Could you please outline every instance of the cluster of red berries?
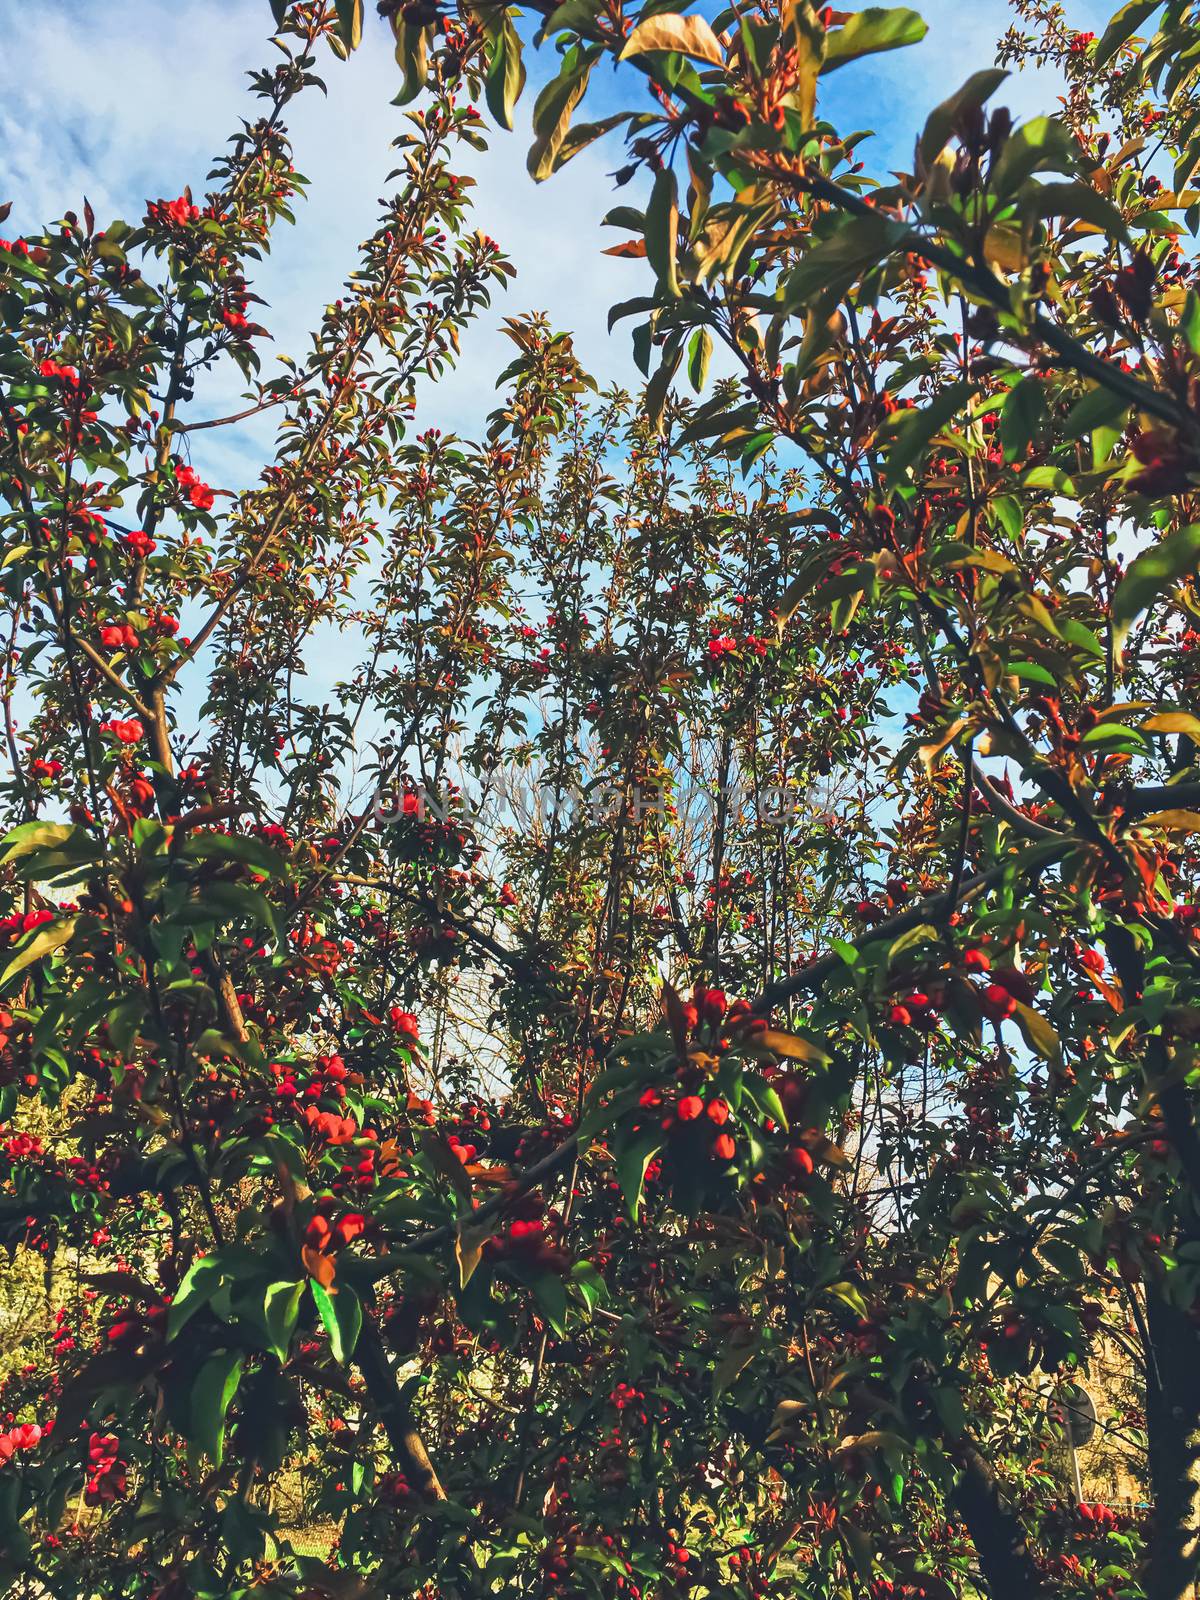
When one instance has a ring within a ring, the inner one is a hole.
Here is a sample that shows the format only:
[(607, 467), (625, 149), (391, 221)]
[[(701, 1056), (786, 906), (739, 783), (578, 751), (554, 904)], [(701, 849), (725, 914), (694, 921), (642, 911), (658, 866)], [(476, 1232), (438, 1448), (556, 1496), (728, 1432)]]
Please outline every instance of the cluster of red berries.
[(410, 1092), (406, 1105), (406, 1110), (418, 1120), (428, 1126), (433, 1126), (436, 1121), (436, 1114), (432, 1101)]
[(146, 1346), (165, 1338), (168, 1309), (166, 1302), (162, 1302), (139, 1313), (129, 1312), (121, 1313), (106, 1331), (108, 1341), (133, 1353), (143, 1350)]
[(53, 1348), (55, 1356), (60, 1360), (76, 1347), (76, 1341), (69, 1323), (67, 1309), (63, 1307), (58, 1309), (55, 1316), (55, 1329), (53, 1337)]
[(349, 1143), (358, 1135), (358, 1125), (353, 1117), (342, 1117), (332, 1112), (321, 1110), (317, 1105), (309, 1104), (303, 1110), (303, 1120), (313, 1138), (333, 1147)]
[(385, 1476), (380, 1480), (377, 1491), (379, 1500), (392, 1507), (405, 1506), (413, 1497), (413, 1491), (404, 1473), (399, 1471)]
[(1081, 1520), (1099, 1530), (1114, 1531), (1120, 1526), (1120, 1518), (1109, 1506), (1099, 1503), (1080, 1503), (1077, 1510)]
[(149, 534), (142, 530), (132, 530), (124, 536), (124, 543), (137, 559), (144, 560), (157, 548), (156, 542)]
[(0, 1433), (0, 1465), (7, 1463), (16, 1453), (33, 1449), (50, 1430), (50, 1424), (44, 1429), (39, 1424), (22, 1424), (4, 1433)]
[(89, 1441), (85, 1499), (89, 1505), (99, 1505), (112, 1502), (124, 1496), (127, 1486), (127, 1467), (119, 1458), (119, 1440), (113, 1435), (94, 1433)]
[(111, 719), (99, 725), (99, 731), (110, 735), (120, 743), (127, 746), (137, 745), (144, 738), (144, 727), (138, 719)]
[[(640, 1406), (644, 1404), (645, 1398), (644, 1392), (621, 1380), (614, 1388), (609, 1395), (610, 1402), (620, 1413), (634, 1406)], [(642, 1411), (639, 1418), (644, 1424), (648, 1421), (646, 1414)]]
[[(369, 1146), (361, 1155), (357, 1161), (344, 1163), (340, 1169), (339, 1175), (332, 1185), (335, 1194), (353, 1190), (361, 1193), (373, 1188), (378, 1174), (377, 1163), (377, 1152), (374, 1146)], [(388, 1176), (403, 1177), (409, 1175), (393, 1164), (386, 1169)]]
[(107, 624), (100, 629), (100, 642), (106, 649), (117, 649), (136, 650), (139, 645), (139, 635), (130, 624)]
[(728, 1559), (731, 1572), (749, 1592), (752, 1596), (760, 1597), (766, 1594), (770, 1584), (770, 1580), (763, 1553), (744, 1546), (731, 1553)]
[(487, 1242), (486, 1253), (494, 1260), (510, 1260), (540, 1271), (563, 1271), (569, 1263), (569, 1256), (555, 1245), (547, 1219), (542, 1217), (515, 1217), (504, 1231)]
[(78, 389), (80, 385), (79, 374), (75, 368), (58, 362), (52, 358), (44, 358), (39, 365), (39, 372), (43, 377), (56, 379), (72, 389)]
[[(43, 908), (26, 913), (17, 913), (0, 919), (0, 933), (19, 936), (29, 932), (42, 925), (55, 919), (55, 912), (47, 908)], [(11, 1026), (11, 1016), (8, 1024)]]
[(198, 220), (200, 216), (200, 211), (185, 194), (173, 199), (147, 202), (146, 221), (151, 224), (165, 222), (176, 227), (184, 227)]
[(192, 467), (177, 463), (175, 467), (175, 480), (185, 492), (192, 506), (197, 510), (206, 511), (211, 509), (215, 501), (215, 493), (210, 487), (202, 482)]
[(10, 1161), (26, 1160), (31, 1157), (42, 1157), (45, 1153), (44, 1147), (40, 1138), (21, 1131), (11, 1136), (0, 1147)]
[(350, 1212), (343, 1214), (335, 1223), (322, 1211), (318, 1211), (310, 1219), (305, 1228), (303, 1239), (305, 1247), (323, 1254), (332, 1254), (342, 1247), (351, 1243), (365, 1232), (368, 1226), (368, 1219), (362, 1212)]
[[(1033, 989), (1027, 976), (1016, 968), (1006, 967), (992, 971), (990, 981), (981, 989), (974, 990), (983, 1015), (998, 1024), (1014, 1016), (1020, 1003), (1029, 1004), (1033, 1001)], [(944, 1000), (941, 994), (914, 989), (890, 1003), (887, 1019), (892, 1026), (911, 1028), (919, 1032), (931, 1032), (939, 1025)], [(973, 946), (964, 952), (960, 962), (967, 973), (982, 975), (991, 971), (991, 959), (986, 950)]]
[(350, 1076), (343, 1058), (335, 1055), (317, 1058), (313, 1066), (313, 1074), (301, 1087), (297, 1077), (297, 1063), (271, 1064), (271, 1074), (278, 1080), (274, 1092), (277, 1098), (287, 1100), (302, 1098), (315, 1102), (326, 1096), (340, 1101), (346, 1098), (345, 1080)]

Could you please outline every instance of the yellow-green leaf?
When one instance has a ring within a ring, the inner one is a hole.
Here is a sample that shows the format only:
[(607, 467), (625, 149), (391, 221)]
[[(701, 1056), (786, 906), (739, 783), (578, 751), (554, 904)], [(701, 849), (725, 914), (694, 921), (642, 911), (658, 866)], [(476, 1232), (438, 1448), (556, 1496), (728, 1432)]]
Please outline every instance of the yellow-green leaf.
[(720, 66), (724, 63), (724, 56), (719, 40), (704, 17), (697, 14), (685, 16), (674, 13), (662, 13), (644, 19), (633, 29), (621, 53), (621, 60), (639, 54), (665, 51), (673, 51)]
[(28, 967), (44, 959), (68, 943), (72, 936), (78, 919), (73, 916), (53, 923), (44, 925), (30, 942), (13, 957), (0, 976), (0, 989), (5, 988), (11, 978)]

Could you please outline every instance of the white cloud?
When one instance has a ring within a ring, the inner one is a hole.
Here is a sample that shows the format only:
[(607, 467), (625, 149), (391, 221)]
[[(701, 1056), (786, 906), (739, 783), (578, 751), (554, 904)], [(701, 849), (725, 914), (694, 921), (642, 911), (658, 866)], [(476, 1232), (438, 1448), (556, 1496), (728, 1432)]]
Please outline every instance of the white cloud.
[[(267, 0), (122, 0), (43, 0), (39, 6), (9, 8), (0, 73), (0, 136), (4, 151), (0, 194), (15, 201), (11, 227), (36, 227), (89, 196), (99, 217), (140, 215), (146, 198), (203, 188), (208, 165), (240, 117), (255, 115), (244, 73), (270, 60)], [(510, 357), (498, 327), (500, 317), (525, 309), (547, 310), (557, 327), (573, 330), (582, 359), (600, 376), (635, 383), (626, 323), (607, 339), (608, 305), (639, 291), (645, 268), (600, 253), (620, 235), (599, 227), (599, 217), (617, 198), (607, 174), (621, 160), (615, 140), (595, 146), (548, 183), (534, 186), (524, 169), (526, 137), (520, 126), (515, 134), (496, 133), (488, 156), (476, 160), (478, 224), (499, 240), (519, 269), (516, 283), (467, 339), (462, 368), (436, 385), (437, 423), (460, 430), (477, 426), (492, 403), (494, 377)], [(275, 349), (299, 355), (322, 304), (336, 295), (359, 242), (372, 228), (404, 113), (389, 104), (400, 83), (385, 28), (372, 15), (367, 43), (346, 65), (329, 57), (318, 65), (330, 93), (303, 96), (290, 119), (297, 164), (313, 183), (294, 230), (282, 229), (255, 285), (271, 304), (263, 318), (275, 335)], [(921, 46), (851, 68), (830, 81), (825, 105), (839, 124), (866, 123), (883, 129), (877, 158), (901, 160), (929, 108), (988, 59), (1011, 14), (1005, 0), (925, 0), (931, 34)], [(1024, 73), (1001, 94), (1020, 115), (1053, 107), (1059, 87), (1050, 73)], [(248, 470), (252, 457), (210, 436), (205, 445), (216, 467)], [(1076, 0), (1071, 13), (1094, 24), (1102, 0)], [(234, 373), (211, 393), (214, 405), (236, 394)]]
[[(0, 77), (0, 198), (15, 202), (7, 231), (36, 229), (89, 197), (99, 219), (141, 216), (146, 199), (203, 189), (209, 165), (241, 118), (257, 114), (244, 74), (270, 61), (268, 0), (42, 0), (38, 6), (8, 6)], [(626, 322), (607, 338), (608, 306), (641, 291), (645, 266), (606, 257), (601, 251), (621, 235), (599, 227), (599, 216), (620, 198), (606, 174), (621, 161), (619, 139), (593, 146), (548, 183), (534, 186), (524, 167), (531, 87), (515, 134), (495, 133), (489, 154), (470, 163), (478, 181), (476, 218), (515, 261), (519, 278), (466, 337), (462, 365), (423, 397), (422, 421), (460, 432), (475, 431), (495, 402), (494, 379), (513, 354), (498, 326), (502, 317), (527, 309), (548, 311), (556, 327), (572, 331), (583, 362), (602, 380), (636, 384)], [(337, 295), (360, 240), (372, 230), (404, 112), (390, 104), (400, 82), (384, 26), (371, 14), (369, 40), (346, 65), (328, 57), (319, 63), (329, 97), (310, 91), (293, 109), (291, 128), (298, 167), (313, 181), (294, 230), (282, 227), (254, 285), (270, 304), (261, 317), (275, 335), (273, 350), (301, 355), (322, 306)], [(849, 68), (831, 80), (822, 106), (840, 126), (873, 125), (884, 133), (868, 160), (903, 162), (929, 109), (989, 60), (1010, 15), (1006, 0), (925, 0), (931, 35), (920, 47)], [(270, 439), (262, 424), (237, 434), (197, 434), (197, 463), (224, 487), (253, 481)], [(1052, 74), (1023, 73), (1000, 96), (1019, 114), (1054, 109), (1058, 86)], [(240, 379), (232, 369), (201, 393), (218, 415), (239, 393)], [(1083, 26), (1095, 25), (1104, 0), (1076, 0), (1070, 10)]]
[[(47, 1), (41, 7), (17, 8), (6, 20), (6, 49), (0, 64), (0, 195), (13, 201), (12, 230), (33, 230), (89, 198), (99, 218), (140, 216), (147, 198), (177, 194), (187, 182), (200, 191), (211, 160), (241, 117), (255, 114), (244, 73), (271, 60), (266, 0), (179, 0), (126, 0), (118, 9), (97, 0)], [(600, 254), (618, 236), (600, 229), (595, 196), (608, 189), (604, 158), (586, 152), (557, 182), (536, 187), (524, 172), (525, 138), (499, 133), (488, 155), (470, 160), (478, 182), (476, 220), (517, 261), (519, 280), (467, 343), (463, 371), (438, 383), (439, 424), (455, 428), (477, 424), (488, 408), (495, 374), (511, 359), (511, 348), (497, 330), (500, 317), (524, 309), (547, 309), (558, 327), (575, 330), (583, 359), (630, 382), (635, 376), (623, 341), (615, 364), (606, 348), (605, 319), (610, 302), (629, 294), (640, 269)], [(359, 241), (372, 230), (405, 113), (389, 104), (400, 83), (382, 25), (377, 35), (345, 65), (330, 56), (318, 63), (329, 97), (311, 91), (293, 106), (289, 123), (298, 167), (312, 182), (294, 229), (281, 228), (254, 285), (271, 306), (261, 317), (275, 335), (273, 350), (300, 354), (322, 306), (337, 295)], [(214, 404), (237, 393), (235, 375), (210, 393)], [(208, 446), (217, 461), (226, 451), (214, 437)]]

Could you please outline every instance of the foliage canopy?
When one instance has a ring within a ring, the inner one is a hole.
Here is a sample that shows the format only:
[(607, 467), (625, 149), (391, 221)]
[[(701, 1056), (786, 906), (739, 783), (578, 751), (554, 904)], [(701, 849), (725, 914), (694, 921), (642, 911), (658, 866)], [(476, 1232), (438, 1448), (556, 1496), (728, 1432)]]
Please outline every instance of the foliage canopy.
[[(386, 0), (408, 112), (391, 199), (305, 357), (264, 378), (252, 271), (303, 188), (284, 130), (289, 105), (317, 85), (319, 51), (366, 48), (362, 0), (275, 5), (276, 57), (205, 193), (151, 202), (136, 224), (78, 215), (0, 243), (0, 465), (7, 833), (0, 862), (0, 1238), (17, 1260), (42, 1259), (59, 1309), (11, 1352), (0, 1392), (0, 1575), (12, 1594), (159, 1600), (404, 1596), (1184, 1598), (1200, 1565), (1200, 884), (1199, 305), (1200, 19), (1193, 4), (1127, 3), (1098, 39), (1045, 0), (1019, 0), (999, 56), (928, 116), (906, 173), (872, 174), (869, 141), (821, 119), (822, 82), (924, 34), (915, 11), (759, 1), (712, 17), (592, 0), (523, 8)], [(620, 305), (647, 387), (635, 398), (598, 384), (541, 316), (509, 319), (514, 356), (479, 442), (415, 427), (419, 384), (444, 372), (511, 267), (472, 226), (465, 155), (517, 119), (529, 52), (557, 58), (532, 105), (531, 176), (546, 179), (595, 139), (624, 138), (618, 253), (647, 262), (644, 293)], [(1115, 1348), (1143, 1396), (1099, 1419), (1142, 1466), (1149, 1508), (1075, 1505), (1061, 1471), (1061, 1394)], [(210, 485), (198, 469), (205, 430), (270, 418), (275, 455), (247, 490)], [(1005, 66), (1039, 58), (1060, 66), (1070, 88), (1057, 114), (1016, 126), (1001, 102)], [(198, 375), (231, 361), (246, 377), (247, 409), (228, 419), (194, 415)], [(337, 632), (362, 648), (331, 709), (306, 694), (305, 673)], [(581, 123), (591, 73), (609, 61), (625, 110)], [(296, 1482), (322, 1548), (297, 1537)]]

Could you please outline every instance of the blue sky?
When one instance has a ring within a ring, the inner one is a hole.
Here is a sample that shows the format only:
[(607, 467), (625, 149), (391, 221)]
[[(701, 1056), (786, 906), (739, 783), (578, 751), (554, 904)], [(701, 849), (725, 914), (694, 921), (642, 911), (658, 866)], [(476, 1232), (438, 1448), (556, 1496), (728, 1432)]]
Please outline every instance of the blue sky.
[[(14, 202), (5, 234), (35, 230), (90, 198), (99, 221), (141, 217), (148, 198), (175, 196), (187, 183), (202, 191), (209, 166), (241, 116), (257, 114), (245, 88), (247, 70), (270, 61), (268, 0), (40, 0), (34, 5), (7, 5), (0, 23), (0, 199)], [(517, 266), (517, 281), (465, 338), (462, 363), (422, 396), (420, 423), (462, 433), (477, 431), (494, 402), (494, 379), (512, 357), (499, 320), (523, 310), (546, 310), (557, 327), (573, 331), (582, 359), (601, 380), (637, 384), (626, 323), (606, 335), (608, 306), (641, 291), (646, 267), (601, 254), (622, 235), (600, 228), (599, 219), (618, 198), (607, 174), (622, 162), (617, 139), (592, 147), (546, 184), (535, 186), (525, 172), (528, 117), (537, 78), (553, 69), (553, 57), (544, 51), (512, 134), (496, 133), (491, 151), (475, 160), (477, 225), (498, 240)], [(303, 357), (308, 331), (353, 266), (357, 242), (371, 232), (404, 113), (390, 104), (400, 84), (387, 30), (369, 1), (365, 44), (347, 64), (330, 57), (320, 65), (330, 93), (302, 96), (290, 120), (298, 167), (313, 182), (294, 229), (282, 228), (254, 286), (269, 304), (259, 317), (275, 334), (273, 350)], [(873, 170), (906, 163), (926, 115), (973, 71), (988, 64), (1011, 15), (1006, 0), (926, 0), (929, 35), (920, 46), (845, 68), (822, 91), (821, 112), (844, 130), (878, 127), (888, 130), (866, 159)], [(269, 428), (259, 424), (195, 436), (195, 463), (209, 481), (228, 490), (252, 484), (270, 451)], [(1054, 109), (1060, 86), (1050, 73), (1023, 73), (1000, 94), (1019, 117)], [(324, 693), (349, 665), (352, 643), (341, 638), (313, 656), (310, 692)], [(196, 416), (235, 410), (242, 379), (231, 367), (201, 389)], [(1107, 8), (1097, 0), (1067, 0), (1068, 15), (1080, 26), (1096, 28)], [(601, 75), (595, 104), (587, 117), (602, 113), (610, 94)]]
[[(39, 0), (38, 5), (8, 6), (0, 32), (0, 196), (15, 202), (9, 229), (35, 228), (89, 197), (99, 218), (140, 216), (147, 198), (176, 195), (187, 182), (202, 190), (210, 159), (251, 103), (244, 90), (246, 70), (269, 60), (267, 0)], [(531, 92), (519, 112), (516, 134), (496, 134), (491, 152), (476, 161), (479, 225), (505, 247), (518, 268), (518, 280), (471, 339), (459, 372), (438, 384), (428, 421), (464, 432), (476, 426), (490, 407), (495, 375), (509, 359), (498, 320), (522, 309), (542, 309), (575, 334), (582, 356), (600, 376), (633, 382), (626, 324), (609, 340), (605, 320), (609, 304), (638, 291), (643, 264), (608, 259), (600, 251), (621, 236), (598, 225), (614, 198), (607, 173), (621, 162), (616, 137), (584, 153), (547, 184), (535, 186), (523, 170)], [(276, 335), (276, 350), (299, 355), (318, 308), (336, 295), (358, 241), (371, 230), (403, 113), (388, 103), (400, 84), (386, 29), (369, 2), (365, 45), (349, 63), (322, 62), (330, 95), (302, 97), (291, 122), (298, 167), (314, 181), (295, 230), (283, 229), (256, 286), (271, 305), (262, 318)], [(926, 0), (929, 36), (920, 46), (843, 69), (822, 89), (822, 112), (841, 128), (885, 127), (869, 165), (905, 163), (926, 113), (974, 70), (988, 63), (1010, 15), (1006, 0)], [(1026, 73), (1000, 93), (1019, 116), (1053, 108), (1060, 87), (1049, 73)], [(251, 453), (211, 435), (212, 464), (228, 486), (252, 465)], [(1068, 0), (1068, 14), (1081, 26), (1096, 26), (1103, 9), (1097, 0)], [(604, 70), (596, 90), (599, 105), (609, 98)], [(553, 64), (547, 51), (533, 69), (543, 75)], [(229, 374), (227, 397), (237, 395), (237, 374)]]

